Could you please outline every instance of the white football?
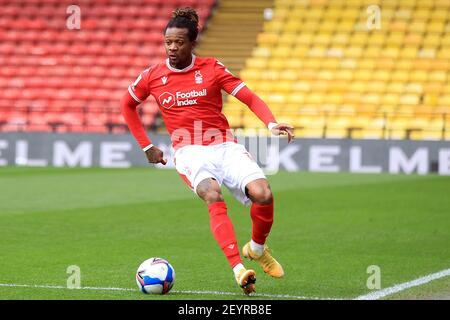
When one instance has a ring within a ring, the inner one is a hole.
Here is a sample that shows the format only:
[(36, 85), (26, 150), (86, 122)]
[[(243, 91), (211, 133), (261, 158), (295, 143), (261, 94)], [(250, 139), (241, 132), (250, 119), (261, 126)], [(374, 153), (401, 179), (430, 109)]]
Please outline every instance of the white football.
[(175, 273), (174, 269), (168, 261), (164, 259), (156, 257), (152, 257), (144, 261), (138, 268), (136, 275), (136, 281), (139, 288), (143, 293), (148, 294), (165, 294), (169, 292), (174, 285), (175, 277)]

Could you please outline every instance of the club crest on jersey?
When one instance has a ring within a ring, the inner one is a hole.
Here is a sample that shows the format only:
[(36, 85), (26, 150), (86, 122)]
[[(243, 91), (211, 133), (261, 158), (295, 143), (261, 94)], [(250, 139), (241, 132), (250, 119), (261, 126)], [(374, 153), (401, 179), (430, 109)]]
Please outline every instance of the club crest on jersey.
[(168, 77), (165, 76), (161, 78), (162, 83), (165, 85), (167, 83)]
[(196, 85), (197, 84), (202, 84), (203, 82), (203, 78), (201, 73), (200, 70), (196, 70), (194, 76)]

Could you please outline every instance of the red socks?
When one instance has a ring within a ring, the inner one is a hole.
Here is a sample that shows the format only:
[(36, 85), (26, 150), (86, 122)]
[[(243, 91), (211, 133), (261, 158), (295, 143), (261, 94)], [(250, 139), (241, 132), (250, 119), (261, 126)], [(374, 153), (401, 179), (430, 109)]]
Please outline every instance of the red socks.
[[(207, 206), (210, 216), (210, 226), (214, 237), (224, 253), (229, 263), (232, 268), (242, 262), (240, 256), (233, 225), (227, 214), (227, 207), (225, 202), (216, 202)], [(274, 202), (266, 205), (261, 205), (253, 203), (250, 210), (250, 215), (253, 223), (252, 226), (252, 240), (258, 244), (263, 245), (270, 232), (273, 223), (274, 209)]]
[(253, 203), (250, 210), (250, 215), (253, 223), (252, 226), (252, 240), (258, 244), (264, 244), (270, 232), (273, 223), (274, 209), (274, 204), (272, 200), (272, 203), (265, 205), (261, 205)]
[(214, 237), (224, 253), (229, 263), (232, 268), (241, 262), (241, 260), (233, 226), (231, 221), (227, 214), (227, 207), (225, 202), (216, 202), (207, 206), (210, 216), (210, 226)]

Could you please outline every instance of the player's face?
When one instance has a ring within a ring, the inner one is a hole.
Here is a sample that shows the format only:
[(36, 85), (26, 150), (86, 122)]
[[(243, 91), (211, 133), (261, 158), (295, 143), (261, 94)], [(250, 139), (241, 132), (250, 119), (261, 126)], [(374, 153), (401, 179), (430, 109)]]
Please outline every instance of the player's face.
[(167, 28), (165, 35), (165, 47), (167, 55), (169, 59), (170, 65), (178, 69), (182, 69), (188, 66), (191, 62), (192, 56), (192, 52), (195, 45), (195, 41), (190, 42), (188, 35), (188, 28)]

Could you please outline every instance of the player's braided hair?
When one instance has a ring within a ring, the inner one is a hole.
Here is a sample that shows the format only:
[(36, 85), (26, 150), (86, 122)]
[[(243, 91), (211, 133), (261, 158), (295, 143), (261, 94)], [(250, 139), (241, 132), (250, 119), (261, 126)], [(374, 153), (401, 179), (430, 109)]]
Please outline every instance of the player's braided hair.
[(199, 25), (198, 27), (199, 20), (198, 15), (194, 8), (186, 7), (184, 8), (177, 8), (173, 13), (172, 19), (168, 23), (164, 31), (164, 34), (167, 29), (172, 27), (179, 28), (188, 28), (188, 34), (190, 41), (195, 41), (197, 38), (199, 30)]

